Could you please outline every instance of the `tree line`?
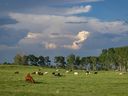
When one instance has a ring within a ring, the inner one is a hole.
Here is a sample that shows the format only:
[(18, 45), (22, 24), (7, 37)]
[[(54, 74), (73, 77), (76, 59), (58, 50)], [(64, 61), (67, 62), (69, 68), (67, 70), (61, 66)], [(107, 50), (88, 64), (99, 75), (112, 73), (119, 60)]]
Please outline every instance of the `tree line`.
[(77, 56), (73, 54), (71, 54), (65, 57), (63, 56), (56, 56), (54, 57), (54, 61), (55, 65), (51, 64), (52, 63), (49, 57), (50, 56), (40, 56), (30, 55), (26, 56), (26, 55), (17, 54), (14, 58), (14, 64), (24, 65), (28, 65), (41, 66), (54, 67), (70, 69), (77, 69), (94, 70), (92, 71), (99, 70), (112, 70), (127, 71), (128, 67), (128, 46), (123, 47), (115, 48), (103, 49), (100, 55), (98, 56), (91, 56), (83, 57)]

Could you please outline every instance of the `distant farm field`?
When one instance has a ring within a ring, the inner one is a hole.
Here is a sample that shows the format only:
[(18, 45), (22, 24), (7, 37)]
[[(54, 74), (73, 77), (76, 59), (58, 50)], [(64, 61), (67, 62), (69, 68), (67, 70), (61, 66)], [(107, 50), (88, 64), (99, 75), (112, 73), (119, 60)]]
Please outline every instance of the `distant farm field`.
[[(119, 75), (119, 72), (109, 71), (101, 71), (97, 73), (99, 74), (93, 74), (93, 72), (92, 71), (90, 75), (86, 75), (84, 71), (80, 70), (74, 70), (76, 71), (80, 74), (74, 76), (73, 72), (67, 73), (64, 72), (67, 70), (62, 69), (61, 68), (59, 72), (65, 76), (59, 77), (51, 75), (53, 74), (51, 73), (55, 71), (55, 69), (46, 68), (29, 66), (8, 65), (0, 65), (0, 96), (128, 96), (128, 73), (121, 75)], [(34, 84), (26, 82), (25, 83), (24, 77), (25, 77), (27, 73), (31, 73), (38, 70), (40, 68), (42, 72), (48, 72), (48, 74), (42, 76), (41, 74), (40, 76), (35, 74), (32, 75), (35, 80), (38, 83)], [(19, 71), (19, 74), (14, 74), (15, 71)]]

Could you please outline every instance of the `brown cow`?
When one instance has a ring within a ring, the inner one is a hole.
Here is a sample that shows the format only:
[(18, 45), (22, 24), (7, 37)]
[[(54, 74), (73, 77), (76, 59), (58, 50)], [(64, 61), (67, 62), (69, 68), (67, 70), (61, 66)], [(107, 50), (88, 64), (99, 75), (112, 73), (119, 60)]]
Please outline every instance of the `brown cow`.
[(30, 74), (29, 72), (25, 78), (26, 81), (31, 83), (35, 83), (35, 81), (31, 75)]

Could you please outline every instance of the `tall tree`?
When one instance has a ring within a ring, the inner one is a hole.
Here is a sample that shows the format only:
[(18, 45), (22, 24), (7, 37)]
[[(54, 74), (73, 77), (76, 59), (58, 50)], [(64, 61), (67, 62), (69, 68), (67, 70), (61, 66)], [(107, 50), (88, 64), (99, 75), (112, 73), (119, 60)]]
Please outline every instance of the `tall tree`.
[(46, 56), (45, 58), (44, 56), (46, 66), (50, 66), (51, 65), (51, 61), (49, 57), (50, 56)]
[(23, 57), (22, 55), (22, 61), (23, 65), (28, 65), (28, 56), (24, 55)]
[(19, 54), (17, 54), (14, 58), (14, 64), (23, 65), (28, 65), (28, 56)]
[(125, 71), (123, 70), (127, 71), (128, 66), (127, 62), (128, 62), (127, 54), (128, 56), (128, 47), (122, 47), (118, 48), (115, 48), (116, 55), (116, 59), (118, 62), (119, 67), (120, 71)]
[(38, 59), (34, 54), (33, 56), (32, 54), (28, 56), (28, 61), (30, 65), (32, 65), (37, 66), (38, 64)]
[(82, 57), (81, 60), (80, 64), (82, 67), (82, 68), (86, 69), (86, 65), (88, 64), (87, 59), (87, 57)]
[(100, 62), (102, 66), (103, 71), (104, 70), (108, 70), (109, 68), (109, 64), (108, 66), (109, 62), (108, 56), (109, 58), (107, 49), (103, 49), (102, 52), (99, 57)]
[(67, 57), (67, 68), (72, 69), (74, 69), (75, 57), (75, 56), (76, 55), (72, 54), (68, 56)]
[(45, 63), (45, 58), (43, 56), (39, 56), (38, 59), (38, 65), (43, 66), (47, 65)]
[(21, 65), (22, 65), (23, 61), (22, 63), (22, 56), (19, 54), (17, 54), (14, 58), (14, 64)]
[(90, 56), (90, 61), (92, 62), (90, 62), (92, 66), (92, 70), (95, 71), (96, 70), (97, 58), (98, 57), (93, 56), (91, 58)]
[(66, 64), (65, 59), (65, 57), (61, 56), (55, 56), (54, 58), (54, 62), (55, 62), (57, 67), (60, 67), (65, 68), (65, 62)]
[(81, 63), (81, 59), (80, 56), (76, 56), (74, 64), (75, 66), (75, 68), (81, 68), (81, 64), (80, 66)]

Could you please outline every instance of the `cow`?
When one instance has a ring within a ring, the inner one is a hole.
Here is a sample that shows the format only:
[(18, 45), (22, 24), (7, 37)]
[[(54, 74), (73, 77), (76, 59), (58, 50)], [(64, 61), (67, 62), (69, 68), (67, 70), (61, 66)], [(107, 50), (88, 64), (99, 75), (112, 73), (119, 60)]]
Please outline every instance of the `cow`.
[(29, 72), (25, 77), (25, 81), (32, 83), (35, 83), (35, 81), (31, 75), (30, 74)]
[(19, 71), (16, 71), (13, 73), (18, 74), (19, 74)]

